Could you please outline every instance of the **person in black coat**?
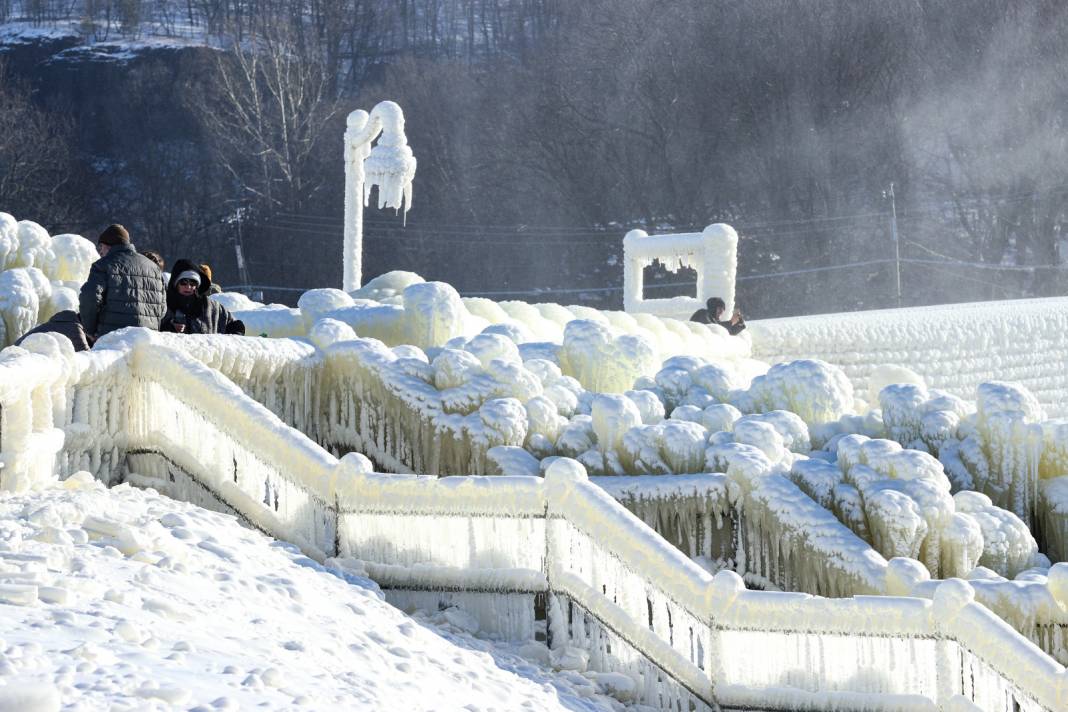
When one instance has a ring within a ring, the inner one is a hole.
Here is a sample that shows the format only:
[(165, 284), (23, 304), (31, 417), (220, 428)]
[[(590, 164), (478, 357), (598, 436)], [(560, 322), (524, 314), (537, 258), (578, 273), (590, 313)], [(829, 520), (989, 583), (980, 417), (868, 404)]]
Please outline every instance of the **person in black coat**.
[(101, 258), (92, 264), (87, 281), (82, 286), (79, 297), (79, 310), (82, 324), (91, 341), (111, 331), (130, 326), (144, 327), (157, 330), (166, 309), (166, 282), (156, 264), (135, 249), (125, 228), (116, 223), (103, 230), (98, 239), (97, 251)]
[(245, 334), (245, 327), (242, 321), (235, 319), (223, 305), (208, 298), (212, 281), (198, 265), (189, 260), (179, 259), (172, 268), (170, 281), (167, 288), (167, 310), (160, 324), (160, 331), (190, 334)]
[(699, 309), (690, 317), (691, 321), (707, 324), (718, 324), (727, 330), (729, 334), (736, 335), (746, 328), (740, 310), (736, 309), (730, 320), (720, 320), (725, 309), (725, 303), (721, 298), (713, 297), (707, 300), (705, 309)]
[(15, 346), (21, 346), (22, 342), (32, 334), (43, 333), (57, 333), (66, 337), (72, 342), (75, 351), (84, 351), (90, 348), (87, 336), (78, 313), (72, 310), (64, 310), (57, 313), (46, 322), (27, 332), (15, 342)]

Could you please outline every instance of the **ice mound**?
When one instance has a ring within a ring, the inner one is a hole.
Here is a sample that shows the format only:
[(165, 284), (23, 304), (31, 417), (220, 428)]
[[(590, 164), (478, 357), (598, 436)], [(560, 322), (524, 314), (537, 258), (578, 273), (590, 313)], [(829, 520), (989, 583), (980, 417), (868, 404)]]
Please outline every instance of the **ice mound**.
[(0, 213), (0, 318), (3, 322), (0, 346), (11, 344), (27, 331), (63, 309), (77, 309), (76, 291), (87, 278), (90, 266), (98, 258), (94, 244), (78, 235), (64, 234), (53, 237), (40, 225), (31, 221), (17, 221), (8, 213)]
[(765, 375), (755, 377), (747, 393), (751, 409), (759, 411), (786, 410), (795, 413), (810, 426), (838, 420), (844, 415), (852, 413), (854, 402), (853, 386), (841, 369), (819, 360), (798, 360), (773, 366)]
[(310, 330), (321, 318), (331, 311), (353, 305), (353, 298), (340, 289), (326, 288), (308, 290), (300, 295), (298, 302), (298, 308), (302, 314), (306, 330)]
[(632, 388), (636, 379), (655, 370), (656, 352), (652, 344), (640, 335), (620, 334), (607, 325), (591, 320), (577, 319), (568, 323), (564, 333), (561, 356), (561, 369), (565, 374), (573, 376), (588, 390), (603, 393), (621, 393)]
[(887, 558), (906, 557), (920, 560), (934, 576), (965, 576), (981, 563), (1010, 578), (1036, 563), (1037, 546), (1022, 522), (1010, 512), (992, 506), (986, 496), (969, 491), (950, 496), (951, 485), (939, 461), (926, 452), (902, 448), (898, 442), (853, 434), (838, 439), (836, 466), (820, 460), (805, 460), (793, 463), (789, 477), (818, 502), (834, 511), (840, 520)]
[(355, 300), (368, 300), (382, 302), (401, 297), (404, 290), (408, 287), (424, 281), (422, 277), (414, 273), (398, 270), (385, 273), (372, 279), (360, 288), (349, 294)]

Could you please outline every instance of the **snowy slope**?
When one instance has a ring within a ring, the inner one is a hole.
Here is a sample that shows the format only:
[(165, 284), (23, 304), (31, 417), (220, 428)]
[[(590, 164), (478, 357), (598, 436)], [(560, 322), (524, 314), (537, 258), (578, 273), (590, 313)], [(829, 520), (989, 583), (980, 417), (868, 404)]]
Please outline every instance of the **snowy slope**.
[(0, 711), (69, 710), (114, 710), (343, 709), (600, 710), (623, 709), (622, 703), (598, 694), (619, 677), (550, 672), (517, 654), (536, 660), (549, 653), (541, 644), (492, 643), (470, 635), (474, 619), (458, 609), (409, 617), (385, 603), (373, 582), (339, 568), (327, 569), (299, 554), (295, 548), (244, 528), (232, 518), (124, 485), (108, 490), (83, 474), (64, 483), (29, 495), (0, 495)]

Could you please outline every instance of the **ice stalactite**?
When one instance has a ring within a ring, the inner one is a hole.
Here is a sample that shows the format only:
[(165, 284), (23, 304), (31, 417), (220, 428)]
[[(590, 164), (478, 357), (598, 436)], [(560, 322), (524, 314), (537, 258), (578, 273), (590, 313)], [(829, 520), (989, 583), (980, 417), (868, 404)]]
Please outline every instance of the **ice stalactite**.
[(919, 559), (937, 576), (967, 575), (977, 563), (985, 548), (980, 526), (967, 513), (960, 510), (950, 495), (951, 487), (939, 462), (925, 452), (905, 449), (895, 442), (850, 435), (837, 440), (837, 463), (842, 481), (837, 480), (833, 471), (825, 464), (795, 464), (794, 479), (823, 498), (829, 489), (831, 508), (839, 519), (888, 558), (905, 556)]
[(1039, 470), (1043, 441), (1042, 427), (1036, 423), (1044, 418), (1041, 407), (1032, 394), (1021, 386), (998, 382), (985, 382), (977, 388), (977, 410), (975, 427), (986, 465), (986, 477), (973, 473), (974, 488), (990, 497), (993, 503), (1011, 511), (1026, 522), (1032, 522), (1037, 497)]
[(1039, 496), (1040, 500), (1038, 523), (1038, 537), (1044, 544), (1044, 552), (1055, 562), (1068, 561), (1068, 476), (1042, 480)]
[(970, 516), (980, 528), (984, 544), (979, 564), (988, 568), (1007, 578), (1013, 578), (1019, 573), (1036, 565), (1037, 544), (1024, 522), (1013, 514), (992, 504), (990, 498), (980, 492), (959, 492), (954, 497), (957, 510)]

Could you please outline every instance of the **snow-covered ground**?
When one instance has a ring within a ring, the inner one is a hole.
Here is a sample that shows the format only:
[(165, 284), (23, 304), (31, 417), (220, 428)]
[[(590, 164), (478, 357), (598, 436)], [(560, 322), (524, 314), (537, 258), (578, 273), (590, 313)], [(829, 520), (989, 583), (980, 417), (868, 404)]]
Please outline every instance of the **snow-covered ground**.
[(477, 636), (475, 619), (458, 608), (408, 616), (386, 603), (374, 583), (331, 560), (325, 567), (300, 554), (296, 548), (243, 527), (230, 517), (124, 485), (109, 490), (83, 473), (61, 484), (29, 494), (0, 494), (0, 712), (33, 712), (39, 710), (147, 710), (316, 709), (621, 710), (625, 704), (601, 694), (611, 688), (624, 699), (629, 691), (620, 676), (549, 670), (549, 651), (542, 643), (490, 641)]

